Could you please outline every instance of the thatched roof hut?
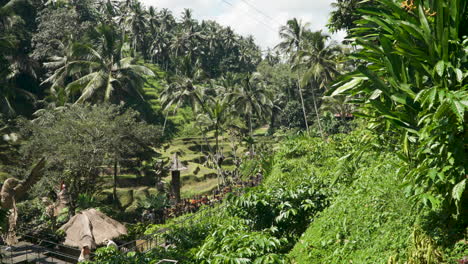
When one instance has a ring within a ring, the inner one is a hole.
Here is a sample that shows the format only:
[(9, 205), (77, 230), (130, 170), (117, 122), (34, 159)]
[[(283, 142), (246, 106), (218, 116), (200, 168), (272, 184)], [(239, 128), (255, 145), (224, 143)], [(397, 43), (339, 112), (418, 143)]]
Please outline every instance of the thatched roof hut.
[(87, 246), (90, 248), (96, 248), (96, 245), (101, 245), (108, 239), (113, 239), (125, 234), (127, 234), (127, 230), (125, 226), (117, 221), (94, 209), (88, 209), (77, 214), (59, 229), (63, 230), (66, 234), (64, 245), (82, 248), (83, 246)]

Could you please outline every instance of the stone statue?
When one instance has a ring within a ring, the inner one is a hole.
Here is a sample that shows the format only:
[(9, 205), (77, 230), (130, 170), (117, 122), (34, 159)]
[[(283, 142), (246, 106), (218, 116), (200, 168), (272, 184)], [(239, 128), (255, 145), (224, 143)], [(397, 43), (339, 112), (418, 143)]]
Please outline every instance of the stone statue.
[(25, 195), (36, 182), (39, 181), (43, 174), (46, 162), (44, 157), (34, 167), (29, 175), (26, 180), (20, 181), (14, 178), (9, 178), (5, 181), (3, 185), (0, 193), (1, 203), (1, 207), (9, 210), (8, 227), (6, 234), (3, 234), (3, 239), (7, 245), (13, 245), (17, 243), (16, 233), (15, 231), (18, 214), (16, 205), (16, 201), (20, 199), (25, 196)]

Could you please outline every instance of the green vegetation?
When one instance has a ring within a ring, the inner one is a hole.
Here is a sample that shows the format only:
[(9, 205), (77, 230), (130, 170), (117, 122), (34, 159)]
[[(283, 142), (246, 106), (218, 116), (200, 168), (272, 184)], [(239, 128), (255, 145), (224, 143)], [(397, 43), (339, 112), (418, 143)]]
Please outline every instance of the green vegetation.
[[(18, 196), (19, 227), (52, 236), (53, 241), (63, 241), (58, 227), (81, 210), (95, 208), (128, 225), (129, 235), (114, 239), (120, 244), (137, 240), (159, 241), (140, 250), (125, 252), (111, 248), (96, 249), (94, 263), (157, 263), (162, 259), (174, 259), (180, 263), (233, 264), (385, 263), (390, 264), (468, 263), (468, 243), (467, 176), (468, 168), (468, 4), (465, 0), (442, 1), (420, 0), (335, 0), (327, 29), (332, 32), (345, 30), (349, 37), (342, 43), (336, 43), (323, 31), (311, 31), (309, 23), (292, 17), (279, 29), (280, 43), (263, 54), (252, 37), (241, 36), (213, 21), (197, 21), (188, 8), (175, 18), (169, 10), (146, 7), (138, 0), (114, 1), (90, 0), (32, 1), (0, 0), (0, 180), (15, 177), (34, 187)], [(58, 191), (65, 188), (71, 201), (61, 212), (53, 213)], [(40, 160), (45, 160), (44, 178), (29, 178), (27, 169)], [(8, 211), (0, 208), (0, 230), (8, 229)], [(2, 202), (13, 197), (6, 183), (2, 188)], [(180, 180), (171, 171), (181, 169)]]

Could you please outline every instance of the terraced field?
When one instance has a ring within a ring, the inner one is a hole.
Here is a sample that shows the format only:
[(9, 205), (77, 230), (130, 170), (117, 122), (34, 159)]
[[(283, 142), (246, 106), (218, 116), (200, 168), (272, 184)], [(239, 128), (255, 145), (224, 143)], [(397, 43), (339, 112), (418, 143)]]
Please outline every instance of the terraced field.
[[(216, 171), (207, 160), (208, 158), (209, 148), (214, 146), (215, 140), (213, 136), (209, 134), (206, 140), (202, 137), (197, 137), (177, 138), (166, 144), (161, 148), (162, 158), (170, 160), (176, 152), (179, 158), (188, 169), (181, 172), (181, 184), (182, 182), (181, 197), (186, 198), (210, 193), (217, 187), (218, 181)], [(136, 184), (136, 175), (119, 175), (119, 188), (116, 189), (121, 206), (127, 211), (131, 211), (135, 209), (139, 200), (145, 199), (148, 195), (157, 193), (156, 189), (152, 186), (148, 186), (143, 184)], [(220, 137), (220, 149), (226, 158), (223, 164), (223, 169), (230, 170), (235, 169), (233, 154), (233, 146), (226, 138)], [(255, 136), (259, 141), (269, 139), (264, 136), (268, 128), (265, 127), (255, 130)], [(245, 146), (238, 146), (236, 154), (239, 157), (243, 156), (247, 150)], [(110, 196), (112, 193), (112, 187), (110, 186), (102, 192), (104, 196)], [(168, 184), (171, 180), (169, 176), (162, 180)]]

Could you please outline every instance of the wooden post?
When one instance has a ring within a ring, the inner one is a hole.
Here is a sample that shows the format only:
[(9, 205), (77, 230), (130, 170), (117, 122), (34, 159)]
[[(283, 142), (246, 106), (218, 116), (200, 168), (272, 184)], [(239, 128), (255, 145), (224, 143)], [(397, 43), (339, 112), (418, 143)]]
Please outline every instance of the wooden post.
[(180, 175), (180, 171), (184, 170), (188, 170), (187, 169), (179, 160), (176, 153), (174, 155), (170, 170), (172, 176), (171, 185), (172, 193), (175, 197), (176, 203), (178, 203), (181, 201), (180, 192), (181, 186)]
[(170, 173), (172, 174), (171, 186), (173, 195), (175, 196), (176, 202), (177, 203), (179, 203), (181, 201), (180, 192), (181, 187), (180, 178), (180, 171), (176, 170), (174, 170)]

